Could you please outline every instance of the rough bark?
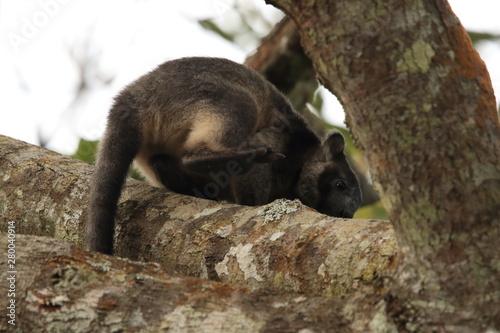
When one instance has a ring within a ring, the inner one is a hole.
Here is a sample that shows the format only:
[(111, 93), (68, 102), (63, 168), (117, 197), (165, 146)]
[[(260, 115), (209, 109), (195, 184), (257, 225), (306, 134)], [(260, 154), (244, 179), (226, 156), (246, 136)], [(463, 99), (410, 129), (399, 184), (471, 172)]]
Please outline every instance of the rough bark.
[[(0, 331), (17, 332), (233, 332), (338, 332), (349, 331), (348, 323), (355, 318), (357, 309), (365, 306), (356, 298), (336, 298), (296, 294), (278, 294), (269, 291), (255, 290), (194, 278), (181, 277), (167, 274), (159, 265), (134, 262), (83, 250), (75, 246), (47, 237), (15, 235), (17, 275), (2, 269), (0, 273), (0, 306), (3, 318), (0, 322)], [(0, 232), (0, 248), (5, 249), (7, 245), (7, 235)], [(1, 267), (6, 267), (6, 256), (1, 255), (0, 260)], [(15, 296), (5, 297), (9, 289), (14, 290)], [(14, 299), (14, 309), (6, 309)]]
[[(117, 221), (116, 254), (129, 259), (158, 262), (169, 271), (257, 288), (273, 287), (281, 290), (331, 295), (338, 295), (359, 289), (362, 284), (372, 281), (390, 265), (395, 255), (395, 240), (389, 222), (332, 218), (318, 213), (296, 201), (280, 200), (262, 207), (250, 207), (226, 204), (170, 193), (138, 181), (129, 181), (125, 187), (119, 206)], [(19, 234), (51, 236), (79, 245), (83, 244), (89, 182), (93, 166), (23, 142), (0, 136), (0, 229), (6, 232), (7, 222), (13, 221)]]
[(356, 141), (366, 153), (373, 180), (382, 197), (400, 244), (401, 259), (386, 299), (388, 321), (395, 322), (400, 330), (419, 331), (445, 330), (480, 331), (500, 326), (500, 269), (497, 244), (500, 237), (500, 130), (497, 110), (489, 75), (465, 31), (445, 0), (377, 1), (328, 0), (306, 1), (273, 0), (269, 1), (284, 10), (298, 25), (306, 53), (312, 60), (321, 82), (338, 96), (346, 111), (347, 122)]
[[(305, 297), (307, 303), (295, 302), (292, 295), (262, 300), (263, 295), (239, 298), (241, 288), (231, 287), (213, 297), (231, 308), (217, 308), (211, 296), (194, 294), (194, 290), (220, 290), (213, 282), (198, 283), (180, 282), (186, 289), (176, 287), (161, 274), (159, 285), (169, 287), (173, 292), (161, 291), (151, 279), (138, 279), (150, 285), (154, 292), (143, 293), (152, 312), (167, 308), (162, 322), (172, 325), (170, 330), (188, 331), (206, 318), (243, 323), (249, 316), (258, 326), (240, 326), (232, 331), (297, 331), (304, 329), (329, 332), (352, 331), (482, 332), (500, 330), (500, 280), (497, 243), (500, 235), (500, 127), (488, 74), (460, 24), (444, 0), (372, 1), (332, 0), (300, 1), (274, 0), (297, 22), (307, 54), (311, 57), (323, 84), (333, 90), (344, 104), (349, 125), (360, 146), (366, 151), (374, 179), (384, 197), (402, 252), (392, 276), (375, 280), (374, 290), (362, 290), (343, 298)], [(123, 272), (149, 269), (117, 264), (97, 258), (89, 265), (83, 264), (88, 259), (76, 260), (83, 271), (73, 280), (51, 273), (37, 273), (35, 298), (30, 298), (37, 309), (57, 310), (62, 309), (72, 311), (85, 302), (67, 303), (64, 295), (79, 296), (75, 289), (94, 266), (102, 272), (104, 288), (113, 292), (89, 298), (100, 308), (95, 322), (109, 325), (133, 318), (145, 318), (143, 310), (113, 317), (112, 307), (117, 308), (121, 303), (114, 301), (114, 295), (121, 302), (132, 301), (137, 282)], [(29, 154), (8, 154), (30, 170), (17, 183), (33, 186), (30, 191), (14, 190), (14, 203), (36, 189), (35, 175), (55, 173), (38, 162), (30, 164)], [(68, 174), (68, 180), (53, 178), (51, 194), (69, 202), (75, 199), (61, 194), (68, 183), (78, 183), (77, 175)], [(60, 287), (65, 288), (61, 297), (45, 299), (43, 292)], [(121, 206), (122, 216), (132, 215), (132, 207), (141, 207), (137, 200)], [(168, 300), (192, 300), (176, 312)], [(56, 208), (42, 203), (33, 209), (49, 214)], [(95, 289), (95, 281), (80, 283), (85, 291)], [(216, 308), (215, 317), (199, 311)], [(3, 173), (2, 178), (6, 183), (16, 178)], [(41, 320), (54, 312), (44, 311), (39, 316)], [(19, 212), (19, 226), (27, 223)], [(112, 289), (120, 280), (125, 288)], [(227, 312), (235, 313), (237, 319), (228, 319)], [(38, 265), (38, 270), (49, 269), (50, 265)], [(55, 230), (45, 218), (45, 228)], [(48, 284), (47, 275), (52, 275), (54, 284)], [(242, 310), (240, 299), (251, 311)], [(72, 219), (68, 214), (58, 225)], [(83, 193), (69, 188), (73, 196)], [(68, 209), (68, 213), (79, 214), (78, 210)], [(298, 308), (312, 311), (296, 313)], [(114, 276), (107, 275), (108, 266)], [(36, 267), (35, 257), (30, 268)], [(52, 267), (62, 267), (56, 261)], [(261, 314), (267, 321), (262, 325)]]

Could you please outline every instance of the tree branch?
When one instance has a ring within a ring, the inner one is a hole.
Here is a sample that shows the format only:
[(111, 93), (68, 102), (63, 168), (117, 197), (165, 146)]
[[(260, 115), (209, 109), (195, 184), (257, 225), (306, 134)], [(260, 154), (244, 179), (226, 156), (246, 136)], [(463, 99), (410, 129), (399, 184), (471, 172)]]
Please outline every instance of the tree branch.
[[(336, 295), (359, 289), (361, 284), (371, 281), (392, 264), (396, 249), (396, 244), (390, 224), (385, 221), (376, 221), (332, 218), (318, 213), (296, 201), (279, 200), (263, 207), (252, 207), (233, 205), (185, 196), (152, 187), (143, 182), (127, 181), (119, 205), (115, 246), (117, 255), (135, 260), (157, 262), (170, 271), (251, 287), (266, 288), (271, 287), (289, 291)], [(92, 166), (16, 140), (0, 136), (0, 202), (4, 203), (0, 214), (1, 230), (6, 231), (8, 221), (15, 221), (17, 233), (55, 237), (79, 245), (83, 244), (84, 224), (86, 217), (87, 195)]]
[[(295, 294), (280, 295), (273, 292), (249, 289), (200, 279), (169, 275), (156, 264), (140, 263), (87, 251), (51, 238), (33, 236), (15, 235), (16, 273), (10, 273), (5, 269), (0, 270), (0, 305), (4, 319), (0, 321), (0, 331), (6, 331), (10, 328), (20, 332), (118, 332), (122, 331), (225, 332), (340, 332), (349, 330), (348, 325), (359, 325), (356, 313), (372, 301), (371, 297), (360, 294), (347, 299)], [(0, 232), (0, 248), (7, 249), (7, 235)], [(6, 256), (2, 255), (0, 261), (1, 267), (6, 267)], [(16, 294), (6, 297), (9, 288)]]

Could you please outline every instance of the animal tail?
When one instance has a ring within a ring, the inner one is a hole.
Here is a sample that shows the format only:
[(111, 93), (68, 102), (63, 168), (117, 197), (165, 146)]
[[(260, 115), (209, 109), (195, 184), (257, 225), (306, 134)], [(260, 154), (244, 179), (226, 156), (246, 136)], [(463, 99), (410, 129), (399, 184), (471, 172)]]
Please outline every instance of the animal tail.
[(92, 250), (107, 254), (113, 254), (114, 223), (117, 205), (130, 165), (140, 149), (142, 138), (139, 115), (137, 110), (128, 105), (134, 105), (122, 94), (116, 101), (109, 114), (106, 132), (102, 141), (97, 155), (96, 170), (93, 176), (90, 189), (88, 212), (88, 218), (86, 228), (86, 247)]

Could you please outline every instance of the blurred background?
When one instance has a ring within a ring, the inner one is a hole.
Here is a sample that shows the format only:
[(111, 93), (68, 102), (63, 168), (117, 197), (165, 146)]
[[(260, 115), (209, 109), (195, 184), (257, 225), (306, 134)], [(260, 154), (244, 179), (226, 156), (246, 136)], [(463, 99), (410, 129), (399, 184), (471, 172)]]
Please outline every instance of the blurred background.
[[(172, 1), (148, 0), (22, 0), (0, 0), (0, 30), (2, 38), (0, 42), (0, 133), (91, 162), (97, 142), (104, 132), (107, 114), (114, 95), (127, 84), (164, 61), (185, 56), (219, 56), (242, 62), (255, 51), (261, 41), (284, 16), (280, 11), (261, 0), (194, 0)], [(500, 2), (489, 0), (448, 0), (451, 6), (468, 31), (489, 70), (497, 96), (500, 90)], [(333, 95), (319, 87), (310, 106), (331, 127), (344, 130), (344, 117), (342, 107)], [(374, 218), (387, 218), (381, 203), (375, 203), (359, 210), (355, 217)], [(349, 145), (348, 150), (361, 171), (367, 173), (362, 153)]]

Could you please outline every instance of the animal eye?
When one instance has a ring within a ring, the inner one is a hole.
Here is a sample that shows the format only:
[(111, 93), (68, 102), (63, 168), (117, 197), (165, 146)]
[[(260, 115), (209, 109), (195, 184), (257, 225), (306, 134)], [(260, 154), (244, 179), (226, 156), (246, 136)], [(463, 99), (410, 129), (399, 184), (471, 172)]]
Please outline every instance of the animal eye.
[(335, 184), (335, 185), (337, 188), (337, 189), (341, 191), (345, 190), (346, 186), (344, 182), (342, 181), (337, 181)]

